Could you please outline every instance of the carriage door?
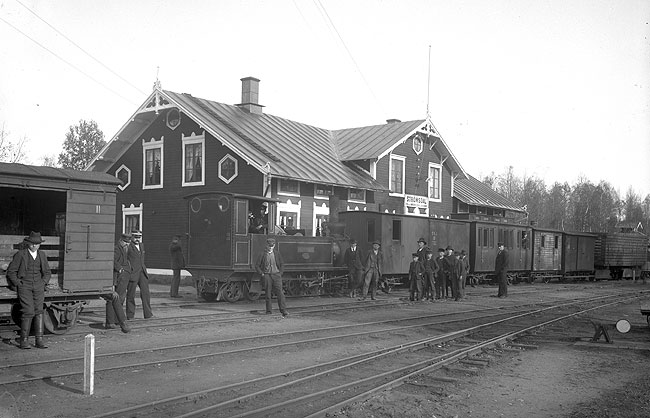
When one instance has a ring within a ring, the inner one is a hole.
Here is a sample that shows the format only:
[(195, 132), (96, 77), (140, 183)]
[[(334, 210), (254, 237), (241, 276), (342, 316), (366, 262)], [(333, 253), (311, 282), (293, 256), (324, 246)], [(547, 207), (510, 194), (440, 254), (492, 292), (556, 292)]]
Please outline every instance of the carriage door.
[(115, 192), (67, 190), (64, 244), (63, 277), (63, 289), (74, 291), (94, 291), (112, 288), (113, 254), (115, 233), (116, 197)]
[(231, 231), (233, 204), (232, 197), (225, 195), (211, 195), (191, 198), (189, 202), (189, 235), (188, 264), (194, 266), (231, 267), (231, 249), (232, 235)]

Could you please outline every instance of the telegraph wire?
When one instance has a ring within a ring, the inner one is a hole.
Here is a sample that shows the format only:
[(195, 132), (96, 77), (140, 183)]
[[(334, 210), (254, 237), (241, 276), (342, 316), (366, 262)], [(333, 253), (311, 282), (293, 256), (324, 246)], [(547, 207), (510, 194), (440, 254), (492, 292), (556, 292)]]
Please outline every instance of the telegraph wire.
[(369, 90), (378, 105), (386, 115), (386, 112), (382, 105), (381, 101), (379, 100), (353, 55), (342, 37), (339, 32), (331, 18), (320, 0), (314, 0), (316, 5), (327, 20), (337, 36), (347, 53), (360, 75), (366, 86)]
[(61, 57), (33, 38), (6, 20), (0, 16), (0, 20), (16, 31), (30, 40), (54, 56), (63, 62), (82, 74), (101, 86), (128, 102), (136, 106), (139, 105), (111, 88), (101, 82), (77, 67), (73, 64)]
[(34, 11), (28, 7), (19, 0), (14, 0), (18, 3), (28, 11), (60, 35), (69, 42), (80, 50), (85, 54), (121, 80), (136, 90), (144, 95), (148, 94), (136, 86), (114, 71), (75, 42), (40, 16)]

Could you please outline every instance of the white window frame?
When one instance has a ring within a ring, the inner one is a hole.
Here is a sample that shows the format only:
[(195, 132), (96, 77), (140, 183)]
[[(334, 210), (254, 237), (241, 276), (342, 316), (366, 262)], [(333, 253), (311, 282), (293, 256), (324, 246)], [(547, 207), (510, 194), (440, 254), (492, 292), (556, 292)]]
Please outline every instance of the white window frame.
[[(300, 182), (296, 180), (288, 180), (278, 179), (277, 184), (277, 194), (279, 195), (296, 197), (300, 197)], [(281, 191), (281, 185), (283, 181), (292, 181), (297, 183), (298, 185), (298, 192), (296, 193)]]
[[(427, 194), (429, 201), (434, 202), (442, 202), (442, 173), (443, 175), (442, 165), (437, 163), (429, 162), (428, 166), (427, 189)], [(430, 176), (432, 168), (437, 169), (439, 174), (438, 179), (438, 183), (439, 197), (437, 198), (431, 196), (430, 191), (433, 185), (434, 179)]]
[[(197, 135), (193, 132), (190, 136), (185, 137), (182, 133), (182, 173), (181, 177), (182, 183), (182, 187), (201, 186), (205, 185), (205, 130), (201, 135)], [(188, 182), (185, 180), (186, 164), (185, 153), (186, 155), (186, 146), (194, 144), (201, 144), (201, 181), (193, 182)]]
[(350, 194), (351, 189), (348, 189), (348, 202), (354, 203), (358, 203), (365, 204), (367, 199), (367, 191), (364, 189), (354, 189), (357, 190), (362, 190), (364, 199), (363, 200), (353, 199), (351, 197), (351, 192)]
[[(142, 139), (142, 145), (143, 149), (142, 156), (142, 186), (143, 190), (152, 189), (159, 189), (163, 188), (164, 184), (164, 136), (161, 136), (160, 141), (153, 138), (148, 142)], [(146, 185), (146, 155), (147, 151), (152, 150), (160, 147), (160, 184), (156, 185)]]
[(301, 200), (294, 204), (290, 198), (285, 202), (280, 202), (277, 204), (276, 219), (276, 225), (281, 225), (280, 218), (280, 212), (293, 212), (297, 214), (296, 225), (293, 227), (296, 229), (300, 229), (301, 221)]
[[(313, 220), (313, 225), (312, 236), (316, 236), (317, 222), (317, 215), (321, 215), (330, 216), (330, 212), (329, 208), (326, 203), (322, 202), (323, 203), (319, 205), (318, 203), (314, 202), (313, 213), (312, 222)], [(321, 235), (322, 233), (322, 227), (321, 229)]]
[[(329, 185), (317, 184), (315, 184), (314, 191), (314, 198), (316, 199), (325, 200), (329, 200), (329, 196), (334, 194), (334, 191), (333, 186)], [(325, 189), (329, 189), (332, 193), (329, 195), (324, 196), (320, 195), (317, 194), (317, 190), (319, 186), (323, 186), (321, 187)]]
[(130, 185), (131, 181), (131, 171), (126, 165), (122, 164), (115, 172), (115, 177), (119, 178), (118, 174), (121, 170), (125, 170), (127, 173), (128, 181), (123, 185), (118, 185), (118, 188), (122, 191), (124, 190)]
[(388, 179), (389, 185), (388, 183), (389, 191), (392, 184), (393, 160), (398, 160), (402, 161), (402, 182), (401, 186), (402, 188), (400, 192), (394, 191), (390, 191), (388, 196), (392, 196), (405, 197), (405, 186), (406, 178), (405, 180), (406, 157), (404, 156), (391, 154), (389, 161), (389, 175)]
[(132, 231), (125, 231), (124, 229), (126, 224), (125, 220), (127, 215), (132, 216), (139, 216), (139, 220), (140, 230), (141, 232), (143, 229), (143, 203), (140, 203), (140, 205), (136, 206), (132, 203), (128, 208), (123, 204), (121, 205), (122, 209), (122, 233), (129, 233)]
[[(218, 176), (224, 183), (228, 184), (234, 180), (238, 175), (238, 160), (230, 154), (227, 154), (219, 161), (218, 166)], [(222, 173), (222, 165), (226, 160), (230, 160), (234, 161), (235, 165), (235, 170), (234, 174), (231, 179), (227, 179)]]
[[(420, 155), (423, 152), (424, 148), (424, 142), (422, 138), (418, 135), (416, 134), (413, 138), (412, 145), (413, 151), (414, 151), (416, 155)], [(419, 143), (419, 151), (417, 148), (415, 143)]]

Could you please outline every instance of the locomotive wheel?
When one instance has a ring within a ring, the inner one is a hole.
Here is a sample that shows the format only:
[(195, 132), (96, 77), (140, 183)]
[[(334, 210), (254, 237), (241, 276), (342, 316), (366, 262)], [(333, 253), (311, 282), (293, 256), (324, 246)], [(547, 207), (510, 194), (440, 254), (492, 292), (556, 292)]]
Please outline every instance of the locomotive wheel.
[(221, 290), (222, 295), (226, 301), (232, 303), (236, 302), (241, 299), (243, 293), (242, 284), (241, 282), (230, 281), (225, 284)]
[(297, 296), (301, 295), (302, 291), (301, 281), (299, 280), (289, 280), (287, 284), (287, 293), (291, 296)]

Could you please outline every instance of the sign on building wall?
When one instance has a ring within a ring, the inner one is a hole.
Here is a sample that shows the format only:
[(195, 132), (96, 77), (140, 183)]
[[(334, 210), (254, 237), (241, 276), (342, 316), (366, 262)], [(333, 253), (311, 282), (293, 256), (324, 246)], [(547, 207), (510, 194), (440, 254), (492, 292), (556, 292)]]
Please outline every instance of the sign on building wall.
[(424, 196), (416, 195), (412, 195), (406, 194), (404, 202), (405, 202), (405, 213), (424, 216), (428, 216), (429, 202), (428, 197)]

